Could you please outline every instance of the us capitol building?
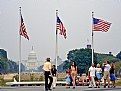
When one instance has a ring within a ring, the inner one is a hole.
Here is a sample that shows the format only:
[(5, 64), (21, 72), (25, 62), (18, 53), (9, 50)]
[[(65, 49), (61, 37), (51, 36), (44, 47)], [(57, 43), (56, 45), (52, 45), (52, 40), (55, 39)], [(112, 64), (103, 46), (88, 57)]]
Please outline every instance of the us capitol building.
[(38, 70), (38, 66), (39, 68), (41, 64), (42, 63), (38, 61), (37, 58), (36, 53), (33, 49), (33, 46), (32, 49), (30, 52), (28, 56), (28, 60), (23, 60), (22, 64), (23, 63), (25, 67), (25, 72), (37, 72)]
[[(44, 64), (42, 63), (46, 62), (41, 60), (42, 61), (38, 61), (37, 59), (37, 57), (36, 53), (33, 49), (33, 46), (32, 49), (29, 54), (28, 56), (28, 60), (22, 60), (22, 63), (25, 67), (25, 71), (21, 71), (24, 72), (38, 72), (39, 71), (38, 68)], [(59, 56), (57, 57), (58, 61), (58, 66), (64, 62), (62, 60)], [(53, 60), (51, 61), (52, 65), (55, 64), (55, 60)]]

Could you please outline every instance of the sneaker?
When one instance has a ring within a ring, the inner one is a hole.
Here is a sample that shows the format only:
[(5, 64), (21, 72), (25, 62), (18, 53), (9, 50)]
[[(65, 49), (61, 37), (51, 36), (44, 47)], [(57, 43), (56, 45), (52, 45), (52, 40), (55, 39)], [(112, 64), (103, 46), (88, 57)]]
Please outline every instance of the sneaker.
[(90, 85), (88, 88), (92, 88)]
[(52, 88), (55, 89), (55, 87)]
[(93, 87), (96, 88), (98, 87)]
[(53, 90), (49, 88), (48, 90), (52, 91), (50, 90)]
[(100, 88), (100, 86), (97, 87)]
[(72, 88), (75, 89), (75, 87)]
[(106, 88), (106, 85), (104, 85), (104, 88)]
[(107, 87), (110, 88), (110, 86)]
[(113, 86), (114, 89), (116, 86)]
[(66, 87), (66, 89), (70, 88), (71, 87)]

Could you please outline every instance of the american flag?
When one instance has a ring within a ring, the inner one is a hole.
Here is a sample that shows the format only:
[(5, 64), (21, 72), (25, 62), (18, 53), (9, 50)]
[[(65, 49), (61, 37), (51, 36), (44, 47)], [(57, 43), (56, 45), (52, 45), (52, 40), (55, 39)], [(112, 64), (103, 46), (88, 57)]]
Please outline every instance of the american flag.
[[(59, 17), (57, 17), (57, 20), (56, 29), (60, 30), (60, 33), (59, 34), (64, 36), (65, 40), (67, 36), (66, 35), (66, 30), (64, 26)], [(57, 31), (56, 30), (56, 32), (57, 32)]]
[(111, 25), (112, 24), (108, 22), (100, 19), (93, 18), (93, 22), (94, 26), (93, 27), (93, 31), (98, 31), (107, 32), (109, 29)]
[(21, 14), (21, 18), (20, 27), (20, 35), (21, 35), (28, 39), (29, 40), (28, 34), (27, 34), (25, 25), (24, 24), (23, 19)]

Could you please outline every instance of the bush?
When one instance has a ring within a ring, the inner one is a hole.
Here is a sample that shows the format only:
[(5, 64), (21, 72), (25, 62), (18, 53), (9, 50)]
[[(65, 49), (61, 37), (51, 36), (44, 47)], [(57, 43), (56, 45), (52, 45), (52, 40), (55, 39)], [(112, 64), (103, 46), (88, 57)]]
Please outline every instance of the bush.
[(39, 81), (43, 81), (44, 79), (45, 78), (41, 75), (39, 79)]
[(121, 86), (121, 80), (117, 80), (116, 82), (116, 86)]
[(5, 86), (6, 84), (4, 83), (6, 83), (4, 79), (2, 79), (4, 78), (0, 79), (0, 86)]

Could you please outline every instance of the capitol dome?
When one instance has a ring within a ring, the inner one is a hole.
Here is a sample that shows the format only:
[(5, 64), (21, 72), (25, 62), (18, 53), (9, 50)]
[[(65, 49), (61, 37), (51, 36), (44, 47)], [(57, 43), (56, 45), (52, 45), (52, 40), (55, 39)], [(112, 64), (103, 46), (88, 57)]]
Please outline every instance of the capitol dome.
[(37, 70), (38, 70), (39, 65), (37, 59), (36, 53), (33, 49), (33, 46), (32, 49), (29, 54), (28, 57), (28, 59), (26, 63), (26, 70), (32, 71)]
[(34, 52), (32, 48), (32, 52), (31, 50), (28, 56), (28, 60), (37, 60), (36, 54), (35, 50)]

